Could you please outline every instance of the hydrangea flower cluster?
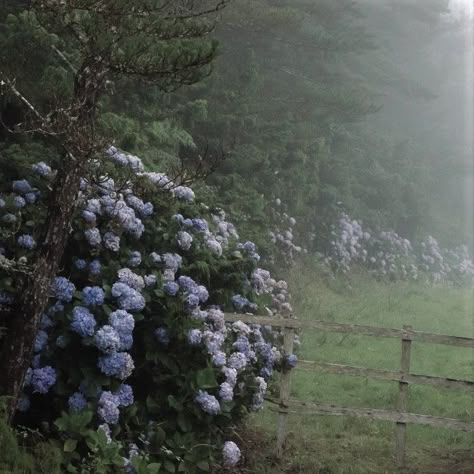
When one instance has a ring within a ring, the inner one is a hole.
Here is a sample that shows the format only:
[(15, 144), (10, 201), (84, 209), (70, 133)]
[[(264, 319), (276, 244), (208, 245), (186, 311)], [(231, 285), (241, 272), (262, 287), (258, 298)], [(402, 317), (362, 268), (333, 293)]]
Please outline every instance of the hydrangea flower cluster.
[[(286, 284), (272, 279), (269, 271), (255, 267), (260, 258), (254, 242), (240, 242), (236, 229), (222, 210), (210, 211), (196, 202), (192, 189), (175, 183), (164, 174), (146, 172), (140, 160), (111, 147), (106, 155), (115, 172), (103, 177), (97, 164), (97, 178), (82, 179), (79, 207), (65, 257), (64, 270), (50, 284), (50, 307), (45, 312), (35, 343), (35, 355), (19, 405), (24, 411), (30, 407), (28, 394), (35, 393), (49, 398), (49, 390), (59, 381), (54, 400), (70, 412), (93, 411), (93, 422), (111, 440), (116, 437), (108, 426), (128, 422), (129, 406), (135, 403), (141, 408), (132, 416), (142, 417), (140, 433), (128, 433), (127, 436), (146, 436), (153, 397), (185, 397), (187, 415), (208, 420), (202, 429), (220, 436), (220, 427), (229, 423), (229, 407), (247, 404), (249, 409), (261, 408), (267, 388), (267, 380), (283, 359), (278, 349), (279, 334), (255, 324), (249, 325), (241, 322), (226, 324), (223, 311), (259, 311), (258, 301), (261, 295), (272, 295), (272, 313), (289, 304)], [(10, 214), (15, 218), (28, 210), (32, 200), (26, 196), (34, 192), (36, 206), (41, 204), (39, 197), (48, 195), (48, 182), (56, 174), (46, 163), (38, 163), (33, 170), (37, 180), (46, 182), (41, 192), (26, 180), (16, 180), (11, 196), (2, 197), (0, 216)], [(180, 377), (172, 372), (175, 366), (185, 370), (189, 367), (189, 382), (201, 371), (212, 372), (217, 384), (211, 388), (190, 383), (177, 391), (171, 381)], [(206, 277), (193, 265), (197, 259), (209, 266), (222, 267), (222, 278)], [(6, 257), (18, 258), (25, 254), (25, 247), (9, 248), (4, 241)], [(237, 462), (237, 449), (227, 446), (227, 465)], [(233, 261), (245, 262), (245, 271), (227, 263)], [(24, 207), (14, 207), (14, 196), (25, 200)], [(19, 227), (12, 242), (25, 234), (26, 228)], [(151, 187), (149, 202), (136, 189), (147, 191)], [(1, 301), (11, 301), (10, 294), (2, 292)], [(169, 211), (163, 211), (163, 202), (169, 203)], [(223, 417), (219, 423), (212, 422), (212, 417)], [(160, 209), (160, 217), (154, 217), (154, 209)], [(239, 407), (234, 414), (244, 412)]]
[(408, 280), (417, 280), (425, 278), (433, 283), (441, 283), (474, 286), (474, 262), (465, 245), (454, 249), (442, 248), (433, 236), (429, 236), (417, 246), (393, 231), (387, 231), (375, 232), (369, 229), (364, 229), (363, 224), (355, 220), (351, 220), (347, 214), (342, 214), (337, 225), (333, 225), (331, 233), (332, 237), (327, 255), (323, 258), (323, 262), (334, 270), (347, 274), (355, 266), (365, 266), (375, 277)]

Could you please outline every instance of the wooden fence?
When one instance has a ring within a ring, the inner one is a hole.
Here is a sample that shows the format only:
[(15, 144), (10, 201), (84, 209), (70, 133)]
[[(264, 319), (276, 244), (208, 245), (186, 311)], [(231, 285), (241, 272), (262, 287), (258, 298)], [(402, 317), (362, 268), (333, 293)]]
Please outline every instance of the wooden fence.
[(296, 369), (317, 371), (327, 373), (366, 377), (398, 382), (398, 396), (396, 410), (345, 407), (331, 404), (309, 403), (290, 398), (291, 378), (291, 371), (282, 373), (280, 385), (280, 396), (278, 400), (268, 399), (268, 401), (276, 405), (279, 414), (277, 432), (277, 456), (282, 456), (287, 430), (287, 417), (290, 412), (300, 415), (310, 414), (329, 415), (344, 415), (356, 417), (366, 417), (395, 423), (395, 444), (397, 464), (404, 469), (406, 462), (406, 427), (407, 423), (427, 425), (465, 431), (474, 431), (474, 422), (437, 416), (416, 414), (407, 412), (408, 388), (410, 384), (420, 384), (462, 390), (474, 393), (474, 381), (410, 373), (411, 345), (413, 341), (470, 348), (474, 348), (474, 338), (433, 334), (413, 330), (411, 326), (403, 326), (403, 329), (394, 329), (321, 321), (301, 321), (293, 318), (271, 317), (263, 317), (246, 314), (228, 314), (224, 315), (227, 322), (240, 321), (282, 328), (284, 337), (283, 348), (286, 353), (292, 353), (295, 330), (305, 328), (319, 329), (323, 331), (379, 337), (398, 338), (401, 344), (400, 371), (393, 371), (322, 362), (299, 360)]

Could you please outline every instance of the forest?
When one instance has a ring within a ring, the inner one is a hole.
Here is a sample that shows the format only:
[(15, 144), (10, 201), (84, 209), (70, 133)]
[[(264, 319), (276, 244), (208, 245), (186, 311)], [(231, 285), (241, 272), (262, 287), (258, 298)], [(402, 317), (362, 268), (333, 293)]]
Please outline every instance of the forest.
[[(357, 336), (298, 330), (290, 346), (282, 328), (268, 324), (268, 317), (403, 329), (407, 324), (419, 331), (466, 338), (464, 348), (413, 347), (414, 373), (457, 381), (468, 392), (454, 393), (431, 387), (411, 387), (407, 405), (411, 412), (465, 421), (472, 428), (474, 308), (474, 5), (468, 0), (0, 0), (0, 447), (0, 473), (362, 473), (399, 473), (391, 448), (393, 428), (379, 421), (323, 416), (301, 421), (290, 416), (284, 458), (274, 452), (277, 416), (270, 408), (288, 374), (292, 374), (291, 396), (309, 402), (393, 409), (397, 403), (388, 383), (304, 372), (298, 366), (315, 358), (323, 364), (369, 365), (374, 370), (397, 370), (398, 346)], [(417, 426), (407, 429), (409, 472), (473, 472), (472, 434)]]

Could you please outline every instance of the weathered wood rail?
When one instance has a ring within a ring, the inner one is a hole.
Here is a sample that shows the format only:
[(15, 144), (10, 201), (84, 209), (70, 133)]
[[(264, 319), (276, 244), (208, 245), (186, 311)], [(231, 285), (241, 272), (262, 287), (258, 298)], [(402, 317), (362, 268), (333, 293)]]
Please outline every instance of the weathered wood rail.
[(291, 413), (302, 415), (310, 414), (361, 417), (366, 417), (395, 423), (395, 443), (397, 464), (403, 469), (406, 463), (406, 427), (407, 423), (426, 425), (457, 430), (474, 432), (474, 422), (470, 421), (437, 416), (409, 413), (407, 404), (409, 384), (418, 384), (462, 390), (474, 393), (474, 380), (467, 380), (410, 373), (411, 345), (413, 341), (427, 343), (440, 344), (474, 349), (474, 338), (444, 335), (417, 331), (410, 326), (404, 326), (402, 330), (315, 320), (302, 321), (292, 318), (255, 316), (250, 314), (238, 314), (226, 313), (225, 318), (228, 322), (239, 321), (282, 328), (284, 336), (283, 349), (288, 353), (292, 353), (295, 330), (308, 328), (331, 332), (379, 337), (397, 338), (401, 341), (400, 371), (393, 371), (314, 361), (301, 360), (297, 362), (297, 369), (378, 379), (398, 382), (397, 410), (346, 407), (337, 405), (304, 402), (290, 398), (291, 384), (291, 372), (283, 372), (280, 383), (280, 396), (278, 400), (266, 399), (271, 403), (277, 406), (276, 410), (279, 414), (277, 433), (277, 455), (282, 456), (286, 435), (287, 416)]

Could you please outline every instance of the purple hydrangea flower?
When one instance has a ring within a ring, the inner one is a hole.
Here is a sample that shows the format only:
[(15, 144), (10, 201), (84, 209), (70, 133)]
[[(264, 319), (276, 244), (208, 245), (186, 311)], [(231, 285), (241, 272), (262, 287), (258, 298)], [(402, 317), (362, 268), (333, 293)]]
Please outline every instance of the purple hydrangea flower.
[(201, 343), (202, 337), (202, 331), (198, 329), (192, 329), (188, 331), (187, 338), (189, 344), (193, 345), (197, 345)]

